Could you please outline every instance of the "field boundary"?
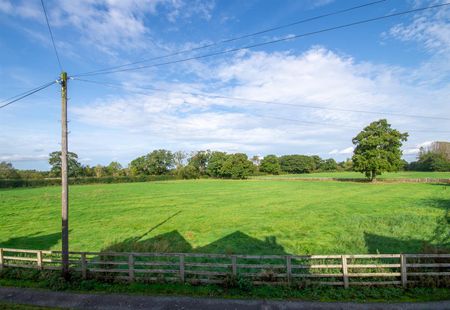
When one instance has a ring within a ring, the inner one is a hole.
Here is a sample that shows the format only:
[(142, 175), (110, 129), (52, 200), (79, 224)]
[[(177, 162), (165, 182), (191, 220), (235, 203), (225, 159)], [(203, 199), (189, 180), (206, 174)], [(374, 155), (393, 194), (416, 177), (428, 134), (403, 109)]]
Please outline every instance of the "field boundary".
[[(343, 255), (242, 255), (185, 253), (86, 252), (70, 252), (70, 270), (81, 275), (83, 279), (93, 278), (129, 281), (158, 282), (177, 282), (197, 284), (226, 284), (230, 285), (234, 282), (245, 281), (255, 284), (282, 285), (300, 283), (348, 287), (355, 286), (396, 285), (406, 287), (410, 284), (420, 282), (425, 278), (429, 284), (430, 279), (450, 284), (450, 254), (377, 254)], [(42, 270), (61, 270), (61, 251), (35, 250), (0, 248), (0, 269), (15, 268), (28, 268)]]
[(377, 180), (372, 182), (365, 178), (345, 178), (323, 177), (288, 177), (284, 178), (280, 177), (255, 177), (250, 179), (253, 180), (276, 181), (329, 181), (350, 182), (373, 183), (437, 183), (450, 184), (450, 178), (403, 178), (381, 179), (375, 179)]

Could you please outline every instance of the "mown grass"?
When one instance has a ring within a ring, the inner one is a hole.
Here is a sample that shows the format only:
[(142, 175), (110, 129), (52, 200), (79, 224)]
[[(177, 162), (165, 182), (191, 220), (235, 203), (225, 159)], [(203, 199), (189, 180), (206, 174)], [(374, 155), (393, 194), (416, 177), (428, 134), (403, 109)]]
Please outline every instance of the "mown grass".
[[(251, 178), (259, 179), (264, 178), (264, 179), (271, 178), (275, 179), (284, 178), (345, 178), (343, 179), (352, 178), (365, 178), (365, 175), (362, 173), (356, 172), (350, 171), (352, 172), (323, 172), (304, 174), (290, 174), (274, 175), (256, 176)], [(430, 172), (408, 171), (403, 171), (399, 172), (386, 172), (376, 178), (381, 180), (386, 179), (396, 179), (409, 178), (413, 179), (422, 178), (449, 179), (450, 179), (450, 172)]]
[[(333, 254), (421, 252), (424, 245), (449, 246), (450, 233), (449, 226), (450, 190), (448, 186), (433, 184), (377, 184), (342, 182), (310, 182), (274, 181), (195, 180), (140, 183), (82, 185), (70, 187), (70, 248), (75, 251), (121, 250), (255, 254)], [(0, 247), (47, 249), (60, 249), (60, 187), (45, 187), (43, 188), (0, 190)]]

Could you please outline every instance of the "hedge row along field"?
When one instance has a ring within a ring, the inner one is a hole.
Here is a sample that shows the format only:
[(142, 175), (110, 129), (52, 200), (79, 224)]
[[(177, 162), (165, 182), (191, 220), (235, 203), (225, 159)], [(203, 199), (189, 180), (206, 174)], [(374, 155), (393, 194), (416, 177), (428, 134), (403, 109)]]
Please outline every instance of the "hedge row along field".
[[(79, 185), (70, 187), (70, 234), (71, 250), (96, 251), (105, 250), (120, 251), (224, 253), (229, 254), (317, 254), (418, 253), (425, 249), (450, 247), (449, 219), (450, 194), (448, 185), (430, 184), (376, 184), (341, 182), (309, 182), (238, 180), (191, 180), (142, 183)], [(60, 187), (50, 187), (0, 190), (0, 247), (39, 249), (60, 249)]]

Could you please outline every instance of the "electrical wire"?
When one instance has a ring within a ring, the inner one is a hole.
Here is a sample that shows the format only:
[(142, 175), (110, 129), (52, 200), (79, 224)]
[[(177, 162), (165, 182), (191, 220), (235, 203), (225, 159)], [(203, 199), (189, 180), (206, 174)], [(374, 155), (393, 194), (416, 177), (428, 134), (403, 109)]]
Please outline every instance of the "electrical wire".
[(82, 74), (89, 74), (121, 68), (150, 61), (162, 59), (171, 57), (190, 52), (196, 51), (207, 48), (223, 44), (232, 42), (270, 32), (294, 26), (300, 24), (309, 22), (332, 16), (337, 15), (359, 9), (388, 1), (386, 0), (379, 0), (360, 5), (316, 16), (304, 19), (299, 20), (294, 22), (270, 28), (247, 34), (240, 36), (222, 40), (192, 48), (181, 50), (168, 54), (160, 56), (149, 58), (143, 59), (136, 61), (124, 64), (91, 71)]
[(115, 73), (120, 72), (132, 71), (161, 66), (180, 63), (188, 61), (194, 60), (231, 53), (239, 51), (272, 44), (296, 39), (341, 29), (390, 18), (436, 8), (450, 5), (450, 3), (445, 3), (414, 9), (400, 12), (354, 22), (310, 32), (299, 34), (278, 39), (255, 44), (237, 48), (230, 49), (202, 55), (171, 61), (159, 63), (136, 67), (113, 70), (94, 73), (76, 74), (71, 77), (90, 76)]
[(27, 92), (22, 93), (18, 95), (11, 97), (1, 102), (2, 103), (8, 101), (8, 102), (2, 105), (0, 105), (0, 109), (10, 105), (33, 94), (38, 92), (58, 82), (56, 81), (52, 81), (36, 88), (32, 89)]
[[(345, 112), (362, 113), (368, 114), (383, 115), (396, 116), (414, 118), (430, 119), (445, 120), (450, 120), (450, 118), (434, 116), (428, 116), (408, 114), (399, 113), (391, 112), (384, 112), (361, 110), (338, 108), (327, 107), (312, 105), (300, 104), (288, 103), (276, 101), (271, 101), (252, 99), (237, 97), (232, 97), (212, 94), (192, 92), (172, 91), (165, 89), (155, 88), (133, 87), (136, 88), (146, 90), (150, 90), (168, 93), (178, 94), (182, 94), (194, 96), (200, 96), (204, 97), (231, 100), (253, 102), (267, 104), (288, 106), (300, 108), (305, 108), (325, 110)], [(108, 87), (130, 91), (127, 87), (121, 84), (95, 81), (91, 80), (76, 78), (72, 78), (75, 80), (102, 85)], [(139, 92), (145, 95), (149, 93)]]
[(58, 52), (56, 46), (53, 35), (48, 18), (46, 9), (45, 7), (44, 0), (41, 0), (41, 2), (45, 17), (49, 32), (53, 46), (54, 50), (57, 60), (60, 70), (63, 71), (63, 69)]
[[(260, 114), (254, 111), (251, 111), (252, 115), (260, 118), (280, 120), (285, 121), (299, 123), (297, 124), (304, 126), (308, 126), (301, 123), (305, 124), (324, 125), (339, 128), (346, 128), (350, 129), (359, 130), (360, 128), (358, 127), (339, 124), (332, 124), (324, 122), (311, 121), (294, 119), (271, 115), (271, 116)], [(89, 82), (101, 85), (118, 89), (122, 89), (125, 87), (114, 87), (120, 84), (115, 84), (88, 80), (76, 78), (72, 79), (85, 82)], [(450, 131), (430, 130), (408, 130), (408, 132), (413, 132), (436, 133), (450, 133)], [(208, 97), (208, 95), (198, 93), (180, 92), (175, 92), (164, 90), (164, 92), (173, 93), (178, 93), (190, 95), (196, 95)], [(252, 101), (278, 104), (278, 102), (272, 102), (255, 100), (247, 99), (248, 101)], [(242, 100), (240, 99), (230, 97), (216, 96), (213, 95), (212, 97)], [(146, 96), (150, 96), (150, 94), (142, 92), (137, 92)], [(158, 89), (152, 88), (153, 89), (145, 88), (141, 89), (154, 90), (158, 91)], [(378, 114), (378, 112), (373, 112), (373, 114)], [(335, 108), (326, 108), (332, 110)], [(387, 112), (382, 114), (388, 114)], [(185, 101), (186, 103), (190, 102)]]

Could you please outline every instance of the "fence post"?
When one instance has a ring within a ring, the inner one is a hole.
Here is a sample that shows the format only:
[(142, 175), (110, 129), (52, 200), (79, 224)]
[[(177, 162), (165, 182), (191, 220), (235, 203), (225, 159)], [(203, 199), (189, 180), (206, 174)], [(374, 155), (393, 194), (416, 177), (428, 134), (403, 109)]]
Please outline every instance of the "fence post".
[(237, 276), (237, 259), (235, 255), (234, 255), (231, 257), (232, 261), (232, 274), (233, 276)]
[(2, 270), (4, 266), (3, 250), (3, 248), (0, 248), (0, 270)]
[(86, 257), (86, 253), (82, 252), (84, 253), (81, 253), (81, 258), (80, 256), (81, 262), (81, 267), (82, 277), (83, 279), (87, 279), (87, 266)]
[(288, 284), (291, 284), (292, 271), (291, 256), (286, 256), (286, 264), (287, 280)]
[(179, 257), (179, 264), (180, 280), (183, 284), (185, 281), (185, 257), (182, 253)]
[(134, 256), (133, 254), (129, 254), (128, 261), (129, 276), (129, 280), (130, 282), (134, 281)]
[(342, 255), (342, 271), (343, 277), (344, 287), (346, 290), (349, 286), (348, 270), (347, 263), (347, 257), (344, 255)]
[(37, 263), (38, 269), (42, 270), (43, 269), (42, 258), (42, 251), (37, 251)]
[(405, 254), (401, 254), (400, 256), (401, 262), (401, 279), (403, 288), (406, 288), (407, 286), (407, 271), (406, 258)]

